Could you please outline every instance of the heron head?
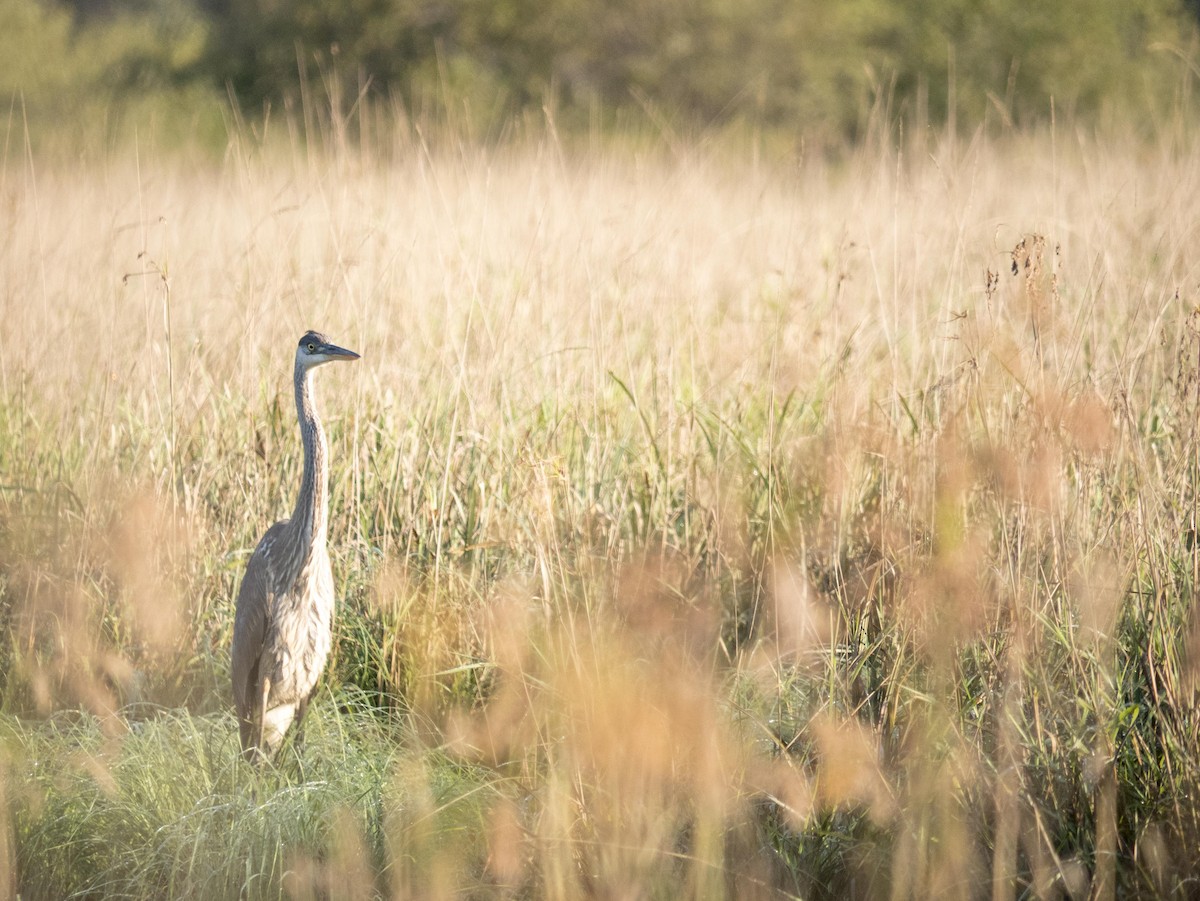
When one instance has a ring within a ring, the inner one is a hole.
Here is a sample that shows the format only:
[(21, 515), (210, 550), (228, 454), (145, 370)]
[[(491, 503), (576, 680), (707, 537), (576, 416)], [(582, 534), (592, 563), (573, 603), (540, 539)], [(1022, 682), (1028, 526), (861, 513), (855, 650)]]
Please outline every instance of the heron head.
[(297, 362), (306, 368), (313, 368), (332, 361), (349, 361), (359, 359), (359, 354), (331, 343), (326, 336), (318, 332), (310, 330), (301, 337), (297, 349)]

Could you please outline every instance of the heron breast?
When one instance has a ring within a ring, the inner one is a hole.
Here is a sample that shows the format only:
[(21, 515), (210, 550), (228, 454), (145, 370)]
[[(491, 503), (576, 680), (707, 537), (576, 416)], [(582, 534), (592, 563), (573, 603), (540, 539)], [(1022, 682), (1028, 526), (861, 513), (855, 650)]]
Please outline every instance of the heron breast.
[(277, 596), (265, 649), (273, 671), (270, 698), (272, 704), (298, 701), (309, 694), (315, 686), (330, 652), (333, 600), (332, 579), (325, 559), (324, 571), (302, 572), (290, 591)]

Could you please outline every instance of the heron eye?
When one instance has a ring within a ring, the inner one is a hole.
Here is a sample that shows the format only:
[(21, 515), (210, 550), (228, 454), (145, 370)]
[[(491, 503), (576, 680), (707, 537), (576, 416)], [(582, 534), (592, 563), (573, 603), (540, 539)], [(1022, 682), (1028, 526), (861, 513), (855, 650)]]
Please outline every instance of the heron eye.
[(311, 353), (315, 352), (316, 347), (315, 344), (310, 342), (307, 346), (307, 352)]

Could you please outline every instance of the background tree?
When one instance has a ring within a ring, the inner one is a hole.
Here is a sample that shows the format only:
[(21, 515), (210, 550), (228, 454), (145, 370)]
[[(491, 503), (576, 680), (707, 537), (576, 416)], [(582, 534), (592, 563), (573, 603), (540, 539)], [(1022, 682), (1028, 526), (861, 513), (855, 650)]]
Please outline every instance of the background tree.
[[(1119, 111), (1143, 118), (1167, 109), (1188, 77), (1198, 0), (1064, 0), (1031, 10), (1013, 0), (934, 0), (916, 7), (888, 0), (661, 0), (649, 4), (627, 0), (129, 0), (0, 0), (0, 16), (9, 24), (0, 41), (12, 61), (41, 46), (33, 65), (0, 65), (10, 91), (96, 59), (104, 74), (66, 81), (64, 92), (87, 94), (82, 85), (98, 80), (117, 93), (201, 84), (217, 99), (230, 90), (248, 113), (295, 103), (304, 90), (347, 111), (363, 92), (419, 108), (428, 102), (469, 101), (475, 114), (500, 118), (553, 101), (565, 120), (646, 107), (702, 124), (750, 115), (762, 123), (854, 138), (862, 133), (865, 112), (878, 102), (914, 124), (952, 122), (965, 129), (988, 119), (1022, 125), (1048, 116), (1052, 99), (1060, 111), (1088, 118)], [(55, 61), (71, 55), (71, 67)]]

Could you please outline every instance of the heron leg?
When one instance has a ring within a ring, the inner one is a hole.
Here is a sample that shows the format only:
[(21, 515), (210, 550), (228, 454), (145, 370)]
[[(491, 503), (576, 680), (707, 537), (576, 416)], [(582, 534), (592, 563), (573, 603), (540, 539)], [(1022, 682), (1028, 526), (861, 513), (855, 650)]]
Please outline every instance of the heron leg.
[(315, 691), (315, 689), (297, 703), (291, 731), (291, 750), (295, 757), (301, 782), (306, 780), (302, 751), (304, 742), (304, 719), (308, 706)]
[(243, 755), (247, 760), (251, 760), (253, 720), (253, 714), (249, 711), (239, 711), (239, 728), (240, 742)]
[(293, 723), (293, 745), (298, 755), (303, 745), (304, 735), (304, 720), (308, 706), (316, 689), (300, 700), (297, 705), (295, 719)]
[(264, 729), (267, 704), (271, 686), (270, 676), (263, 676), (260, 681), (260, 690), (254, 701), (254, 708), (251, 713), (252, 744), (244, 750), (248, 760), (255, 763), (262, 763), (266, 758), (266, 751), (264, 747)]

